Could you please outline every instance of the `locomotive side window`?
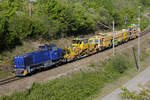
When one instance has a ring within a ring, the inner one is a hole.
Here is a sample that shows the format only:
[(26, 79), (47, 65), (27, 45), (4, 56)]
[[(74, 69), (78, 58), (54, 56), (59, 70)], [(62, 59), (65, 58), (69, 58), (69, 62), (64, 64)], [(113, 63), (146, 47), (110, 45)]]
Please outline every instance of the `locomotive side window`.
[(48, 47), (48, 50), (52, 50), (52, 47)]
[(57, 47), (52, 47), (51, 49), (55, 51), (56, 49), (57, 51)]

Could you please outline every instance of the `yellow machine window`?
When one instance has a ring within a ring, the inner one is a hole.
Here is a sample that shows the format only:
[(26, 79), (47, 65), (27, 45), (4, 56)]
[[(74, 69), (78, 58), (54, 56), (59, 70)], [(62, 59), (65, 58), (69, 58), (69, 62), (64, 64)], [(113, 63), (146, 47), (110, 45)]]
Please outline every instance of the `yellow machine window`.
[(94, 40), (89, 40), (89, 43), (92, 43), (93, 41)]
[(100, 42), (96, 39), (95, 42), (96, 43)]
[(79, 40), (73, 40), (72, 43), (75, 44), (81, 44), (81, 41)]

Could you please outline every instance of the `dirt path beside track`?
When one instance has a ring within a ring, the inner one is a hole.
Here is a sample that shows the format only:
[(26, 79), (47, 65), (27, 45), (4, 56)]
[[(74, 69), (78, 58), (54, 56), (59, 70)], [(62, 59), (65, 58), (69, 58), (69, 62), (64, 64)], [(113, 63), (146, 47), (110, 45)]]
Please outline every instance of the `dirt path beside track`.
[[(10, 94), (15, 91), (21, 91), (31, 87), (32, 83), (35, 82), (42, 82), (58, 78), (59, 77), (67, 75), (67, 74), (79, 71), (82, 69), (88, 68), (90, 62), (98, 62), (103, 60), (107, 57), (112, 54), (112, 49), (107, 49), (109, 50), (106, 50), (102, 52), (96, 54), (83, 59), (75, 61), (76, 62), (69, 63), (65, 65), (60, 66), (46, 71), (35, 74), (29, 77), (24, 78), (20, 80), (15, 81), (11, 83), (9, 83), (0, 87), (0, 95), (6, 94)], [(133, 40), (128, 42), (129, 43), (123, 44), (115, 48), (116, 52), (119, 52), (125, 49), (133, 47), (136, 43), (137, 45), (137, 39)], [(146, 38), (150, 37), (150, 33), (145, 35), (141, 38), (141, 42), (145, 40)]]

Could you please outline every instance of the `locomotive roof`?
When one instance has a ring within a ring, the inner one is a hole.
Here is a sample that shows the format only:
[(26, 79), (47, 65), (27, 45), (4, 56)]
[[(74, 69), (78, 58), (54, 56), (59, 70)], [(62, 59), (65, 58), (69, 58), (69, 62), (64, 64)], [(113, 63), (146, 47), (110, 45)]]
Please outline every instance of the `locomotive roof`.
[[(24, 57), (34, 54), (40, 53), (40, 52), (44, 50), (36, 50), (38, 51), (33, 51), (29, 53), (21, 54), (23, 55), (14, 56), (17, 57)], [(39, 46), (39, 48), (42, 47), (46, 47), (44, 46), (50, 47), (56, 47), (56, 45), (48, 45), (46, 44), (43, 46)]]

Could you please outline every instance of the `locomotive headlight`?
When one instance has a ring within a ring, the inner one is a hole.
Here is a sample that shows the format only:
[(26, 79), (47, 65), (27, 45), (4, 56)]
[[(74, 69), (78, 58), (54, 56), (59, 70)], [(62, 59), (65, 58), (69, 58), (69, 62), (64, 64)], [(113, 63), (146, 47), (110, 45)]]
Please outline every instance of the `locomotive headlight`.
[(57, 52), (55, 52), (54, 55), (57, 55)]

